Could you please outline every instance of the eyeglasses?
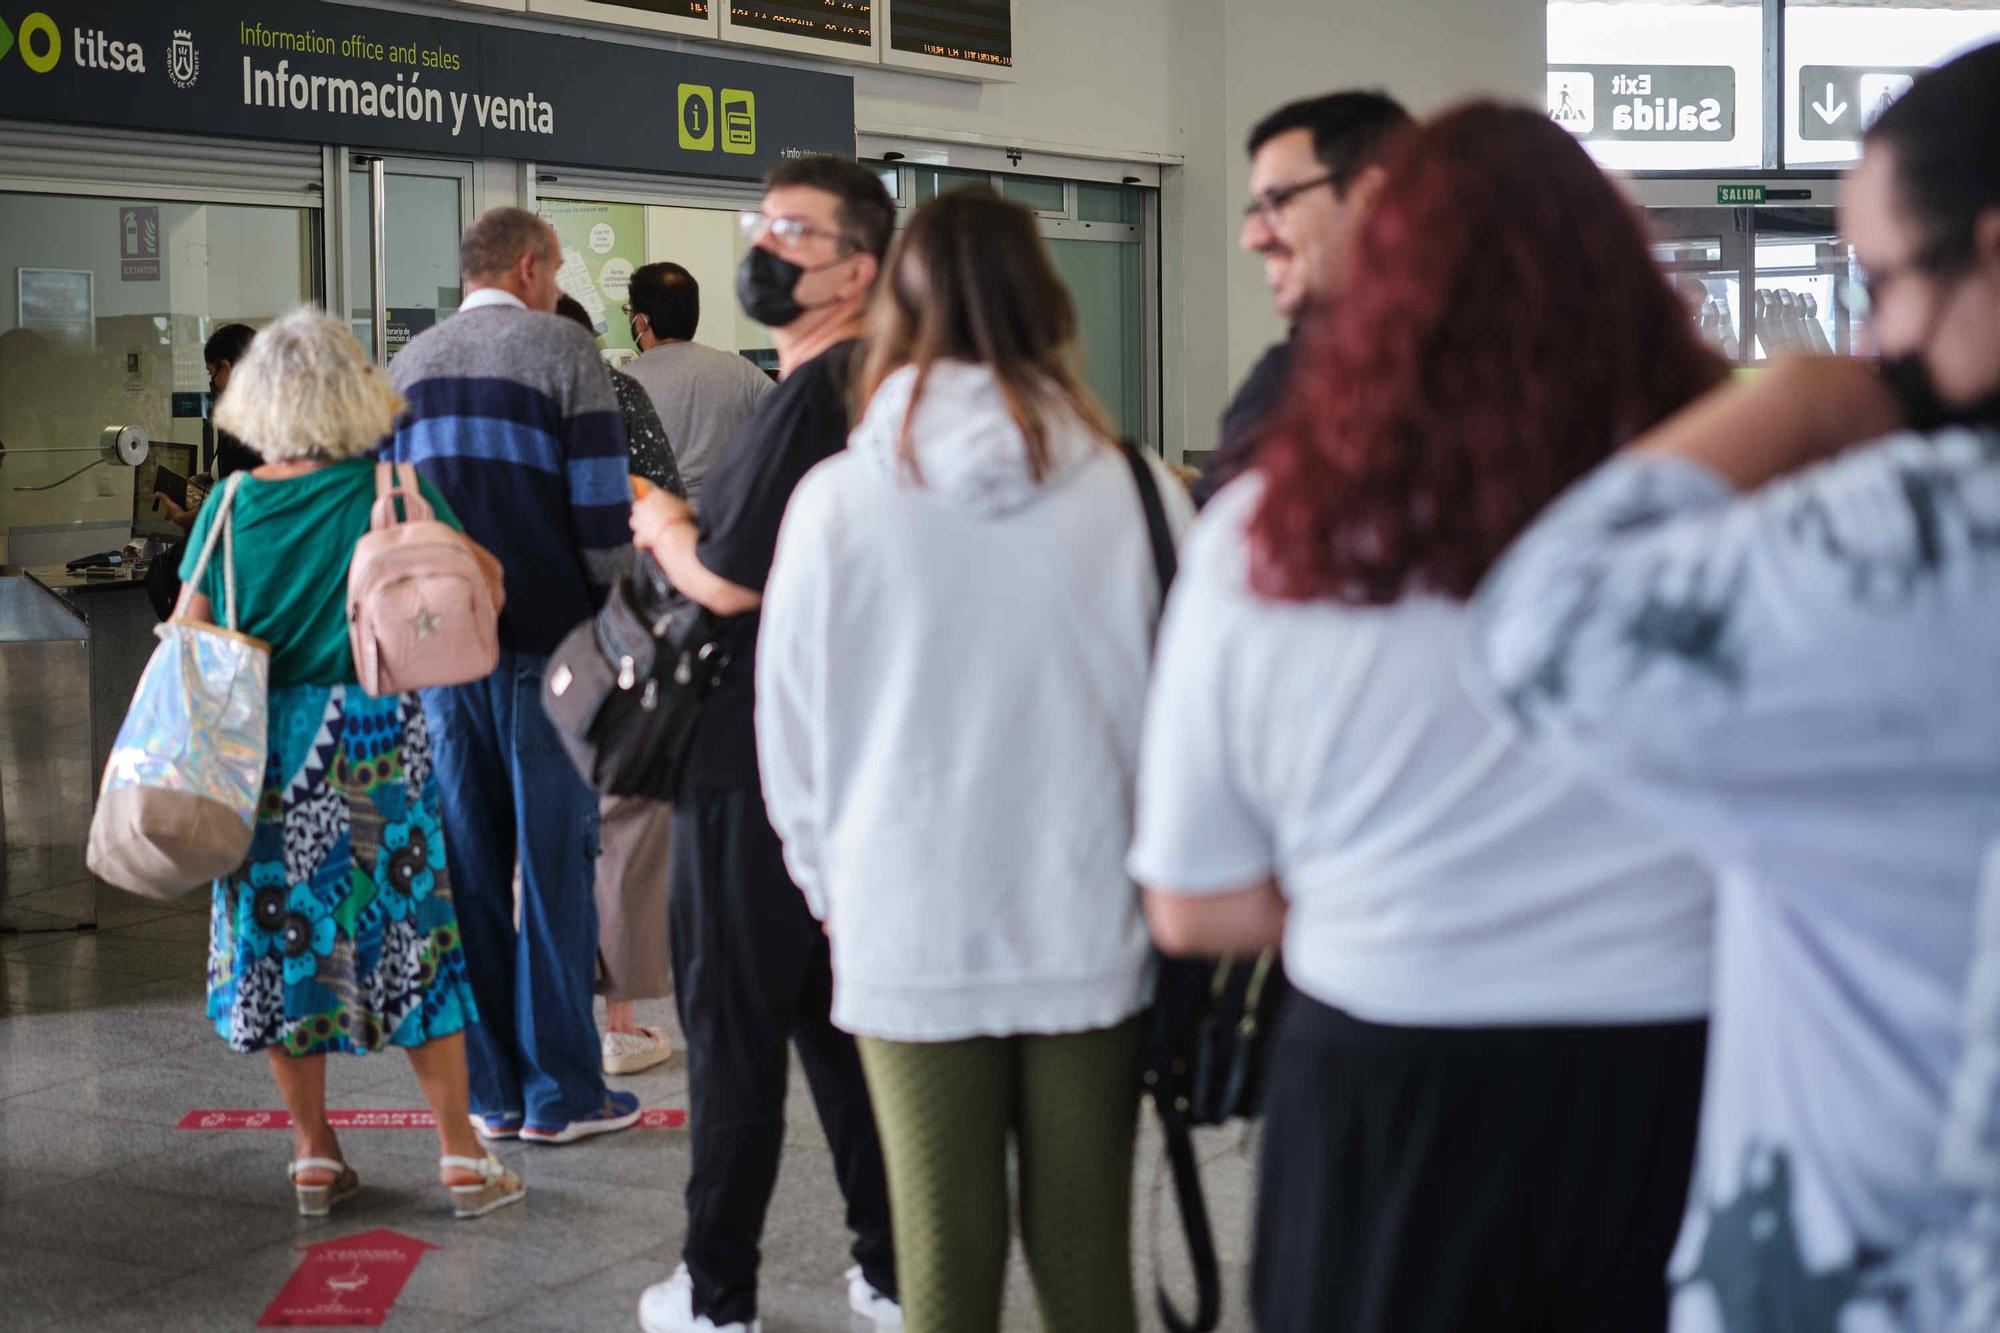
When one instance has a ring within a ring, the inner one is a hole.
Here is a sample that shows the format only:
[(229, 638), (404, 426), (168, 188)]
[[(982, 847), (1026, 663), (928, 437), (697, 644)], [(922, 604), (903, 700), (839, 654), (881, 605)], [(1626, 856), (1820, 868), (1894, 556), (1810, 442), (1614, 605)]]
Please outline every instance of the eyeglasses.
[(1245, 219), (1255, 217), (1268, 227), (1275, 227), (1278, 214), (1295, 198), (1307, 191), (1324, 186), (1332, 186), (1339, 190), (1341, 178), (1337, 173), (1330, 172), (1320, 176), (1286, 186), (1274, 187), (1254, 197), (1244, 210)]
[(741, 211), (738, 220), (740, 230), (745, 239), (753, 244), (767, 234), (773, 237), (783, 246), (795, 246), (807, 239), (816, 237), (826, 239), (845, 249), (850, 248), (848, 242), (840, 233), (820, 228), (800, 219), (768, 215), (760, 211)]

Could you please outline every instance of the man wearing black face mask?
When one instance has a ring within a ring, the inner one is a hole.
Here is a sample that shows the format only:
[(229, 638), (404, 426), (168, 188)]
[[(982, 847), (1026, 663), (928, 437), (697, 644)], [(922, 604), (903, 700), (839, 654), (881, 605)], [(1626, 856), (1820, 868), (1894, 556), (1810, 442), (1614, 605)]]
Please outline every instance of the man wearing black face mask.
[(723, 619), (728, 666), (697, 727), (675, 809), (671, 845), (670, 949), (688, 1058), (691, 1153), (683, 1265), (642, 1297), (639, 1322), (650, 1333), (743, 1332), (756, 1326), (758, 1245), (782, 1147), (788, 1042), (798, 1050), (832, 1154), (856, 1239), (844, 1293), (850, 1308), (884, 1328), (901, 1328), (883, 1160), (856, 1048), (831, 1022), (831, 964), (828, 943), (788, 873), (765, 811), (755, 753), (753, 676), (759, 608), (786, 503), (807, 470), (846, 446), (848, 373), (857, 356), (864, 309), (892, 237), (894, 208), (877, 175), (850, 161), (818, 156), (782, 163), (768, 177), (761, 209), (742, 218), (751, 247), (738, 272), (737, 293), (746, 314), (771, 329), (782, 376), (707, 477), (699, 520), (685, 502), (658, 492), (634, 506), (633, 532), (681, 592)]
[(1505, 559), (1475, 601), (1470, 668), (1496, 706), (1629, 805), (1649, 808), (1719, 868), (1714, 1006), (1698, 1166), (1674, 1265), (1676, 1333), (1762, 1328), (1991, 1328), (2000, 1210), (1992, 1127), (2000, 1121), (2000, 505), (2000, 134), (2000, 42), (1926, 74), (1870, 128), (1842, 204), (1843, 228), (1865, 273), (1848, 302), (1867, 311), (1882, 365), (1819, 356), (1775, 366), (1752, 384), (1717, 391), (1634, 444), (1554, 506)]

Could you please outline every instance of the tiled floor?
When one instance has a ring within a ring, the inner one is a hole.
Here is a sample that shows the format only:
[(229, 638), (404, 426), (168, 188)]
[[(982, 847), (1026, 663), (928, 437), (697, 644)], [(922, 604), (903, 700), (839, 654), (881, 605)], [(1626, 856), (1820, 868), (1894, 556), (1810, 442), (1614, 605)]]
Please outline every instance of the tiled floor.
[[(260, 1058), (230, 1053), (200, 1018), (207, 901), (203, 894), (166, 907), (106, 893), (96, 933), (0, 935), (0, 1328), (86, 1330), (250, 1329), (298, 1262), (297, 1247), (384, 1226), (435, 1244), (404, 1289), (385, 1327), (412, 1330), (634, 1330), (638, 1292), (670, 1269), (680, 1246), (687, 1147), (680, 1130), (644, 1130), (563, 1148), (502, 1147), (532, 1189), (526, 1206), (456, 1224), (435, 1181), (435, 1142), (428, 1131), (349, 1131), (342, 1143), (365, 1180), (363, 1195), (325, 1221), (298, 1219), (282, 1174), (290, 1137), (282, 1132), (176, 1130), (175, 1123), (194, 1107), (274, 1107), (280, 1104)], [(862, 1333), (847, 1316), (840, 1276), (849, 1261), (831, 1167), (799, 1078), (795, 1078), (787, 1156), (765, 1235), (762, 1308), (766, 1333)], [(1240, 1284), (1247, 1243), (1250, 1144), (1231, 1132), (1203, 1142), (1218, 1242), (1229, 1270), (1226, 1329), (1248, 1329)], [(404, 1061), (391, 1054), (329, 1062), (330, 1101), (347, 1108), (420, 1107), (421, 1099)], [(1151, 1274), (1156, 1227), (1171, 1272), (1184, 1271), (1169, 1198), (1156, 1205), (1157, 1141), (1142, 1140), (1136, 1236), (1144, 1318), (1152, 1329)], [(685, 1080), (678, 1063), (620, 1083), (654, 1106), (685, 1106)], [(1018, 1256), (1009, 1289), (1008, 1333), (1040, 1327)], [(672, 1028), (671, 1005), (641, 1006), (642, 1020)]]

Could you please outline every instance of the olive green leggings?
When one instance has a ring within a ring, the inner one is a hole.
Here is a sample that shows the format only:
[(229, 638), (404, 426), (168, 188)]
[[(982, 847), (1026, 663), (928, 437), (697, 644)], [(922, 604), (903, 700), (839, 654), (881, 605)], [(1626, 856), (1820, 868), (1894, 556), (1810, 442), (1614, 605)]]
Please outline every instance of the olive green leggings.
[(1136, 1019), (1115, 1028), (1055, 1036), (1032, 1035), (913, 1044), (862, 1037), (859, 1045), (888, 1171), (900, 1295), (907, 1333), (993, 1333), (999, 1326), (1009, 1235), (1007, 1149), (1010, 1133), (1018, 1148), (1021, 1234), (1043, 1324), (1050, 1333), (1133, 1333), (1137, 1326), (1129, 1241), (1140, 1027)]

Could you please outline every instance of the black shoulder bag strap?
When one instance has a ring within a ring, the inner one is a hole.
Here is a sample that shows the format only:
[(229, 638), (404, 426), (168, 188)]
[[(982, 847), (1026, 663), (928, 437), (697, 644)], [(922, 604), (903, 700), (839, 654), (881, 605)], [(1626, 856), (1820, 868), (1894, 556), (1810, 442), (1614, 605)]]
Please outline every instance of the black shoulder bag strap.
[(1177, 572), (1177, 560), (1174, 543), (1167, 521), (1163, 502), (1152, 470), (1139, 446), (1127, 439), (1120, 447), (1132, 471), (1147, 523), (1149, 541), (1163, 602)]
[[(1163, 1321), (1171, 1333), (1212, 1333), (1219, 1323), (1221, 1300), (1219, 1266), (1186, 1111), (1175, 1090), (1155, 1087), (1153, 1098), (1163, 1135), (1196, 1288), (1196, 1312), (1191, 1323), (1180, 1315), (1162, 1282), (1156, 1280), (1156, 1301)], [(1155, 475), (1139, 447), (1129, 440), (1121, 442), (1121, 448), (1131, 469), (1145, 515), (1151, 551), (1161, 591), (1162, 607), (1177, 571), (1177, 556)]]

